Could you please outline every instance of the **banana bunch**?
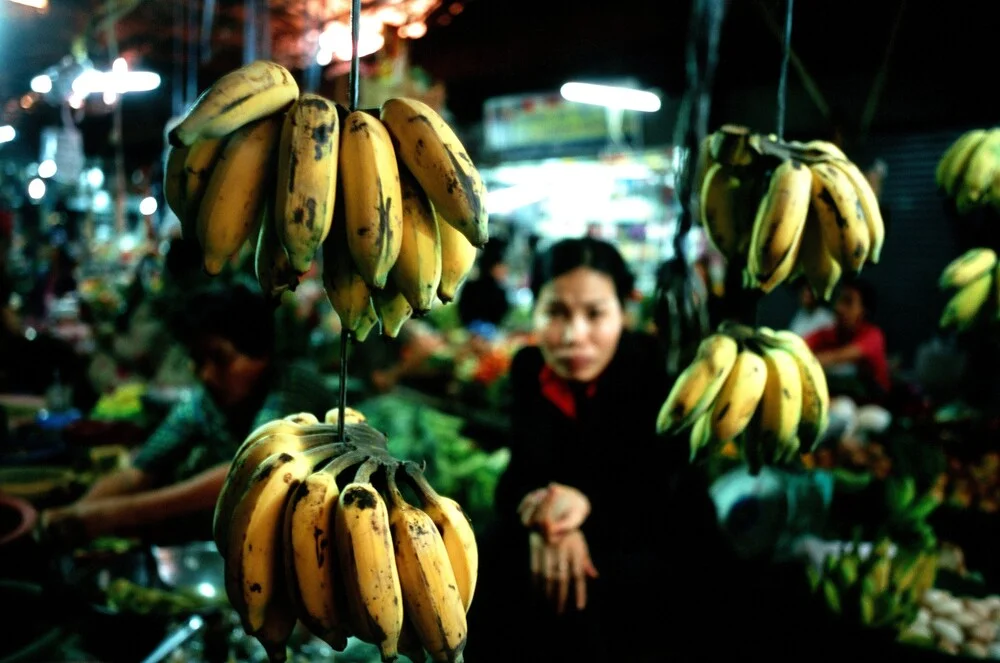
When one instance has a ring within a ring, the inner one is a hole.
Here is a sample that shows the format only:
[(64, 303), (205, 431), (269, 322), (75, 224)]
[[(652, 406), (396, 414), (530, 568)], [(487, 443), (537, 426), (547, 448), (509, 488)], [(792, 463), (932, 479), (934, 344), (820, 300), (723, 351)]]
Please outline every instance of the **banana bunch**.
[(656, 429), (662, 434), (672, 434), (688, 429), (692, 462), (719, 451), (731, 442), (739, 446), (751, 472), (757, 473), (762, 465), (789, 462), (800, 452), (805, 453), (814, 447), (827, 427), (829, 415), (829, 395), (823, 369), (802, 338), (790, 331), (776, 331), (763, 327), (756, 330), (740, 325), (723, 322), (718, 331), (703, 340), (692, 363), (679, 375), (659, 412)]
[(976, 322), (987, 316), (992, 317), (996, 315), (998, 294), (995, 277), (999, 268), (997, 253), (989, 248), (974, 248), (967, 251), (949, 264), (943, 271), (939, 280), (939, 286), (943, 289), (956, 291), (946, 305), (939, 322), (941, 328), (954, 328), (961, 332), (966, 331), (974, 326)]
[(323, 422), (304, 412), (264, 424), (248, 436), (235, 455), (216, 506), (212, 535), (225, 562), (225, 587), (230, 603), (239, 614), (245, 631), (260, 641), (272, 661), (285, 661), (287, 642), (297, 622), (341, 652), (351, 636), (376, 645), (385, 661), (394, 660), (400, 652), (415, 661), (461, 661), (467, 635), (466, 615), (474, 595), (478, 571), (478, 549), (471, 523), (458, 503), (437, 493), (415, 463), (398, 461), (387, 452), (385, 437), (367, 424), (363, 414), (349, 408), (344, 410), (344, 440), (338, 437), (339, 408), (328, 411)]
[(821, 570), (809, 567), (809, 581), (815, 595), (820, 596), (832, 612), (842, 618), (874, 628), (888, 628), (900, 632), (913, 622), (919, 610), (922, 597), (933, 585), (936, 577), (937, 563), (936, 553), (922, 551), (915, 553), (898, 550), (894, 554), (889, 540), (880, 540), (867, 555), (860, 554), (858, 543), (847, 546), (842, 554), (826, 556)]
[(362, 341), (379, 321), (384, 334), (394, 338), (407, 319), (427, 313), (437, 302), (451, 303), (470, 272), (480, 248), (489, 240), (484, 182), (458, 137), (434, 109), (409, 97), (388, 99), (379, 109), (351, 111), (317, 94), (301, 93), (293, 77), (282, 65), (258, 60), (223, 76), (202, 94), (180, 123), (169, 134), (164, 180), (165, 200), (181, 221), (184, 235), (198, 239), (206, 273), (216, 276), (247, 242), (252, 247), (255, 273), (263, 291), (276, 303), (284, 292), (294, 289), (318, 257), (322, 264), (324, 288), (345, 329)]
[(954, 204), (959, 214), (966, 214), (976, 209), (991, 206), (1000, 212), (1000, 128), (970, 130), (960, 136), (944, 153), (936, 168), (935, 178), (937, 186)]
[(878, 263), (886, 234), (877, 198), (865, 175), (837, 146), (824, 141), (782, 143), (774, 136), (737, 135), (746, 142), (735, 149), (729, 146), (734, 137), (724, 128), (706, 139), (697, 162), (695, 180), (699, 193), (699, 218), (712, 245), (728, 260), (746, 259), (745, 283), (767, 293), (793, 276), (803, 275), (819, 299), (828, 300), (842, 273), (858, 274), (866, 262)]

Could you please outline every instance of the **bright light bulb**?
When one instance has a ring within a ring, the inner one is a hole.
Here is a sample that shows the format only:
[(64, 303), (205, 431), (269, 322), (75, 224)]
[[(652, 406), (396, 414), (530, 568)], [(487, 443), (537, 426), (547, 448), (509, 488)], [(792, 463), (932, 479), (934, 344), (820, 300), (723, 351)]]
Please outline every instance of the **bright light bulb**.
[(53, 86), (51, 78), (47, 75), (42, 75), (36, 76), (31, 79), (30, 86), (33, 91), (40, 94), (46, 94), (51, 92)]
[[(328, 52), (334, 58), (341, 61), (349, 61), (352, 56), (352, 41), (350, 27), (343, 23), (333, 22), (328, 24), (318, 38), (319, 53), (317, 60), (319, 64), (323, 64), (321, 57), (325, 58)], [(362, 16), (359, 28), (359, 40), (358, 45), (359, 57), (364, 57), (380, 50), (384, 46), (383, 24), (380, 20)]]
[(94, 210), (99, 212), (109, 210), (111, 203), (111, 199), (110, 194), (106, 191), (102, 190), (95, 193), (93, 200)]
[(150, 196), (148, 196), (141, 200), (139, 207), (140, 215), (149, 216), (156, 212), (158, 207), (156, 199)]
[(119, 96), (114, 92), (110, 91), (105, 91), (103, 94), (103, 100), (105, 104), (110, 106), (116, 102)]
[(14, 140), (16, 136), (16, 132), (12, 125), (0, 125), (0, 144), (10, 142)]
[(93, 168), (88, 170), (86, 174), (87, 181), (89, 185), (96, 189), (101, 187), (103, 184), (105, 179), (103, 171), (99, 168)]
[(46, 190), (46, 186), (43, 180), (38, 178), (35, 178), (29, 182), (28, 189), (27, 189), (29, 197), (34, 200), (40, 200), (45, 194)]
[(112, 65), (112, 72), (119, 74), (123, 74), (128, 72), (128, 66), (127, 62), (124, 58), (120, 57), (115, 59)]
[(645, 112), (657, 112), (661, 106), (661, 102), (658, 96), (651, 92), (631, 88), (576, 82), (568, 82), (561, 87), (560, 92), (564, 99), (575, 102), (602, 106), (612, 108)]
[(70, 107), (77, 110), (83, 107), (84, 103), (84, 99), (83, 95), (75, 93), (68, 96), (68, 103)]
[(52, 159), (48, 159), (41, 162), (38, 167), (38, 175), (42, 178), (51, 178), (57, 173), (57, 165)]
[(321, 66), (325, 66), (329, 65), (332, 61), (334, 55), (332, 50), (320, 50), (317, 54), (316, 59), (317, 63)]
[(403, 38), (418, 39), (424, 36), (427, 31), (427, 26), (423, 21), (418, 21), (401, 27), (398, 31), (399, 36)]
[(132, 235), (124, 235), (119, 239), (118, 244), (119, 250), (126, 253), (132, 251), (136, 247), (137, 243), (135, 237)]

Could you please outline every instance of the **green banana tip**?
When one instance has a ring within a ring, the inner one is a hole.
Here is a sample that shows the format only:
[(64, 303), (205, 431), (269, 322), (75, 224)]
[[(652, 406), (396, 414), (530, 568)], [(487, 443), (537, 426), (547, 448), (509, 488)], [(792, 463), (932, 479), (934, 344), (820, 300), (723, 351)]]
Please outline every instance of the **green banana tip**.
[(186, 145), (181, 139), (178, 129), (176, 127), (169, 132), (167, 137), (168, 143), (171, 147), (178, 148), (185, 147)]

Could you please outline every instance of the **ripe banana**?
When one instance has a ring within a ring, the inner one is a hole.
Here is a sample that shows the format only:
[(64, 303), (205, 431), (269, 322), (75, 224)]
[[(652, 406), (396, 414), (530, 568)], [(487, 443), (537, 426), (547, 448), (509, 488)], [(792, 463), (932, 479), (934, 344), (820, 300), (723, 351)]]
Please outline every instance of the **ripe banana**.
[(323, 264), (322, 278), (327, 296), (332, 306), (339, 317), (342, 327), (360, 337), (358, 330), (362, 327), (369, 311), (373, 306), (369, 287), (357, 269), (348, 246), (346, 223), (344, 219), (343, 195), (338, 194), (338, 202), (335, 208), (333, 228), (323, 244), (322, 260)]
[(726, 380), (735, 362), (738, 351), (738, 344), (730, 337), (720, 332), (707, 337), (702, 341), (692, 362), (678, 377), (660, 410), (657, 421), (657, 432), (666, 433), (680, 430), (690, 425), (711, 406)]
[(458, 137), (436, 111), (419, 100), (404, 98), (392, 98), (383, 103), (380, 116), (396, 142), (400, 158), (415, 176), (442, 218), (455, 227), (476, 247), (482, 247), (488, 240), (488, 216), (486, 208), (486, 190), (479, 173)]
[(263, 207), (254, 258), (255, 273), (263, 294), (271, 301), (277, 303), (284, 292), (296, 289), (300, 280), (299, 276), (291, 266), (287, 255), (279, 240), (275, 226), (273, 198), (267, 196)]
[(704, 189), (705, 180), (709, 171), (717, 162), (712, 153), (713, 134), (709, 133), (702, 140), (698, 154), (694, 163), (694, 172), (692, 186), (692, 190), (699, 193), (699, 205), (702, 198), (701, 193)]
[(752, 219), (748, 218), (748, 186), (740, 181), (734, 168), (717, 162), (710, 167), (703, 179), (703, 184), (700, 193), (700, 220), (712, 245), (725, 257), (731, 260), (745, 251), (750, 238)]
[(378, 491), (370, 483), (371, 476), (378, 467), (378, 461), (370, 460), (364, 463), (355, 476), (354, 481), (345, 487), (339, 497), (335, 515), (334, 534), (346, 592), (348, 622), (353, 633), (359, 638), (379, 647), (383, 660), (389, 661), (395, 659), (403, 620), (403, 600), (386, 505)]
[(346, 647), (348, 631), (342, 610), (336, 599), (342, 589), (336, 559), (332, 526), (340, 492), (337, 483), (337, 476), (352, 465), (362, 462), (365, 458), (365, 451), (354, 451), (336, 457), (304, 479), (288, 502), (284, 516), (284, 565), (291, 601), (298, 617), (309, 630), (340, 652)]
[(870, 252), (871, 239), (862, 204), (851, 180), (840, 170), (830, 163), (821, 163), (810, 166), (813, 175), (812, 198), (813, 206), (819, 220), (824, 242), (833, 257), (846, 272), (854, 274), (859, 273)]
[(832, 257), (823, 240), (822, 230), (815, 209), (810, 207), (809, 213), (803, 233), (799, 251), (798, 262), (805, 278), (816, 298), (822, 301), (829, 301), (842, 273), (842, 269), (837, 261)]
[[(277, 592), (266, 608), (263, 625), (251, 635), (262, 644), (268, 657), (269, 663), (283, 663), (287, 658), (287, 643), (293, 633), (297, 620), (293, 609), (282, 592)], [(278, 580), (275, 585), (284, 585), (283, 569), (277, 569)]]
[(764, 359), (751, 350), (744, 347), (738, 354), (733, 367), (717, 397), (714, 406), (710, 412), (709, 429), (713, 437), (723, 442), (727, 442), (734, 439), (744, 431), (752, 418), (763, 395), (767, 378), (767, 366)]
[(232, 256), (236, 254), (259, 222), (265, 187), (271, 177), (274, 152), (280, 127), (280, 117), (274, 116), (243, 126), (228, 140), (214, 169), (198, 212), (197, 232), (204, 254), (204, 268), (209, 275), (218, 275)]
[(378, 315), (373, 302), (370, 298), (367, 308), (364, 313), (360, 322), (354, 332), (354, 337), (357, 342), (364, 342), (370, 333), (379, 323)]
[(812, 450), (819, 441), (829, 422), (830, 397), (824, 369), (804, 340), (795, 333), (785, 330), (773, 332), (771, 339), (792, 356), (798, 365), (802, 391), (802, 404), (800, 420), (797, 432), (799, 442), (804, 448)]
[(185, 146), (178, 147), (168, 146), (167, 150), (166, 163), (164, 169), (164, 194), (167, 205), (181, 222), (182, 236), (188, 240), (194, 237), (193, 228), (189, 227), (188, 219), (185, 204), (185, 189), (186, 183), (185, 162), (189, 149)]
[(780, 458), (788, 446), (794, 444), (802, 413), (802, 384), (798, 365), (792, 355), (781, 349), (764, 346), (761, 355), (767, 366), (767, 379), (759, 408), (759, 419), (755, 419), (752, 432), (766, 459)]
[(809, 167), (798, 161), (786, 160), (779, 165), (771, 175), (769, 189), (757, 209), (749, 248), (748, 267), (751, 276), (766, 294), (786, 280), (795, 266), (809, 209), (812, 178)]
[(187, 156), (184, 163), (185, 189), (185, 213), (192, 222), (196, 222), (200, 207), (215, 167), (219, 160), (226, 143), (226, 138), (198, 139), (187, 149)]
[(1000, 129), (991, 129), (971, 154), (957, 190), (956, 201), (957, 210), (961, 213), (967, 213), (979, 204), (991, 186), (994, 174), (1000, 162)]
[(457, 502), (447, 497), (439, 495), (429, 483), (416, 465), (412, 463), (405, 463), (405, 470), (421, 501), (421, 508), (429, 517), (441, 534), (455, 578), (457, 587), (466, 612), (471, 605), (477, 581), (479, 560), (477, 543), (471, 521)]
[(380, 289), (385, 287), (389, 272), (398, 258), (402, 237), (402, 198), (399, 173), (391, 138), (384, 125), (376, 118), (363, 111), (354, 111), (346, 118), (341, 135), (340, 156), (342, 189), (345, 201), (345, 216), (348, 247), (360, 274), (371, 288)]
[(394, 471), (390, 469), (386, 472), (390, 505), (389, 520), (405, 610), (421, 642), (434, 661), (452, 663), (461, 662), (467, 636), (466, 612), (444, 542), (435, 524), (427, 514), (407, 503), (400, 492), (395, 480)]
[(402, 293), (394, 284), (390, 284), (386, 289), (374, 292), (372, 297), (384, 334), (390, 338), (396, 338), (403, 325), (413, 314), (413, 308)]
[(477, 249), (467, 240), (465, 236), (449, 223), (440, 221), (440, 216), (435, 213), (438, 218), (438, 226), (440, 239), (442, 268), (440, 282), (437, 295), (443, 303), (449, 303), (454, 300), (459, 289), (464, 283), (475, 263), (477, 256)]
[(849, 161), (834, 160), (830, 162), (833, 166), (843, 172), (853, 184), (858, 197), (869, 232), (870, 246), (868, 261), (874, 264), (878, 263), (884, 243), (885, 235), (884, 222), (877, 197), (868, 179), (854, 163)]
[(939, 284), (941, 288), (961, 288), (971, 283), (986, 273), (994, 269), (998, 262), (997, 253), (991, 248), (974, 248), (967, 251), (947, 265), (940, 277)]
[(976, 129), (967, 132), (958, 138), (946, 151), (936, 169), (936, 181), (949, 197), (953, 197), (958, 191), (963, 176), (974, 152), (987, 137), (988, 131), (980, 129)]
[(941, 317), (939, 325), (942, 329), (954, 325), (960, 332), (965, 331), (972, 327), (984, 305), (985, 305), (994, 286), (994, 272), (990, 270), (959, 290), (947, 303)]
[(812, 150), (825, 155), (833, 159), (842, 160), (847, 160), (846, 154), (835, 144), (828, 141), (818, 140), (814, 140), (803, 143), (802, 147), (807, 150)]
[(442, 252), (437, 218), (429, 200), (414, 177), (404, 165), (399, 166), (402, 197), (402, 236), (399, 256), (390, 273), (391, 279), (413, 309), (414, 315), (420, 316), (429, 312), (436, 298), (442, 275)]
[(171, 145), (191, 145), (199, 138), (221, 138), (252, 122), (273, 114), (289, 104), (297, 97), (299, 92), (297, 84), (289, 71), (277, 63), (260, 60), (251, 63), (224, 75), (200, 96), (181, 122), (168, 133), (168, 140)]
[[(348, 406), (345, 410), (345, 424), (357, 424), (366, 422), (367, 420), (364, 414)], [(340, 418), (340, 411), (339, 407), (329, 409), (325, 414), (324, 419), (325, 423), (333, 425), (338, 423)]]
[(340, 139), (340, 125), (338, 112), (334, 103), (317, 94), (303, 93), (285, 115), (277, 158), (277, 188), (275, 204), (276, 225), (280, 241), (294, 270), (301, 274), (310, 268), (314, 255), (330, 231), (335, 201)]

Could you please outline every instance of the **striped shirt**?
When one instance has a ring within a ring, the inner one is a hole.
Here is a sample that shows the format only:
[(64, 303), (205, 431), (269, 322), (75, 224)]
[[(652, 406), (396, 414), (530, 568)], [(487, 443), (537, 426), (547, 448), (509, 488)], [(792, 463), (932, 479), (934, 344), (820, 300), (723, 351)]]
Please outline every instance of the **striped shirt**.
[(174, 406), (165, 419), (144, 444), (132, 462), (133, 466), (156, 477), (158, 483), (165, 485), (182, 481), (224, 462), (229, 462), (247, 434), (263, 423), (297, 412), (310, 412), (322, 420), (325, 412), (335, 405), (334, 395), (327, 387), (319, 373), (307, 366), (289, 364), (279, 366), (270, 389), (250, 428), (238, 436), (234, 435), (224, 413), (218, 408), (200, 384), (186, 400)]

